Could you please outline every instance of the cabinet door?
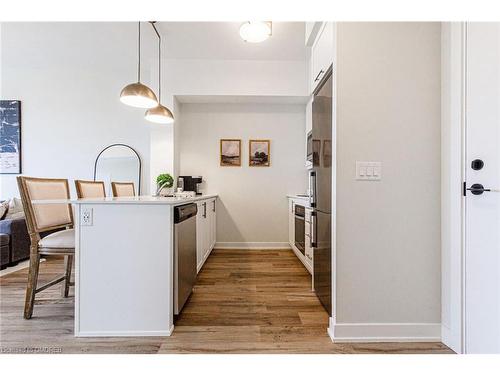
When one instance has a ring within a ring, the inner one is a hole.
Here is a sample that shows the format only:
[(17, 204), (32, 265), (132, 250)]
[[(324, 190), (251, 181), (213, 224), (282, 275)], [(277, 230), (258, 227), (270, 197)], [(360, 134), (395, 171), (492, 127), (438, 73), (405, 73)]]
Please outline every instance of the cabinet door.
[(198, 212), (196, 218), (196, 232), (197, 254), (197, 267), (199, 271), (203, 262), (204, 256), (204, 241), (205, 243), (204, 236), (204, 228), (203, 207), (202, 202), (197, 202), (197, 206)]
[(215, 245), (216, 241), (216, 209), (217, 211), (216, 204), (216, 199), (213, 199), (210, 204), (210, 213), (211, 219), (210, 236), (211, 240), (210, 242), (210, 246), (211, 250)]
[(289, 199), (288, 211), (289, 217), (289, 242), (292, 247), (294, 246), (295, 230), (294, 208), (294, 203), (292, 199)]
[(203, 228), (203, 256), (205, 260), (210, 249), (210, 222), (209, 205), (209, 201), (203, 201), (202, 206)]
[(323, 28), (320, 32), (315, 43), (312, 48), (311, 75), (311, 91), (312, 93), (323, 77), (329, 67), (333, 61), (334, 41), (334, 26), (332, 22), (326, 22)]

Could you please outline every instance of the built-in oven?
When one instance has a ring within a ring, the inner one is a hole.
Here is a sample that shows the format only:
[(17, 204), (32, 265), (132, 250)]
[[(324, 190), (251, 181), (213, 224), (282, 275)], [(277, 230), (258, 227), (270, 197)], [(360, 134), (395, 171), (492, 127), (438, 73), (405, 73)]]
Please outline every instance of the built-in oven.
[(295, 220), (295, 242), (294, 240), (295, 245), (300, 252), (305, 255), (305, 207), (301, 205), (295, 204), (294, 208)]

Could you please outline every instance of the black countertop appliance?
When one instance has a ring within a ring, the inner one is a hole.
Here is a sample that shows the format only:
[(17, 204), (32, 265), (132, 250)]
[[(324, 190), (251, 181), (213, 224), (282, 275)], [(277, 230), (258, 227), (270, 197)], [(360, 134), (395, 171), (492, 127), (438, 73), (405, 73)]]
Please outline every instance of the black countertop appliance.
[(182, 183), (178, 183), (178, 187), (182, 187), (184, 192), (185, 191), (193, 191), (197, 194), (195, 195), (200, 195), (202, 194), (200, 190), (200, 185), (202, 182), (202, 176), (179, 176), (179, 180), (183, 179), (182, 180)]

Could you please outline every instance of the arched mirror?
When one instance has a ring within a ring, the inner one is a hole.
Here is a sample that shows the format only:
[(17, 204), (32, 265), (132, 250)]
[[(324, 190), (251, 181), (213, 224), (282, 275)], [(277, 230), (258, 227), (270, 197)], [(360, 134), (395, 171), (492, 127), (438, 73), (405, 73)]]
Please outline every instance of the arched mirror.
[(94, 181), (104, 181), (107, 196), (112, 196), (111, 189), (111, 182), (133, 182), (137, 194), (141, 195), (141, 160), (139, 154), (130, 146), (123, 144), (113, 144), (103, 149), (98, 155), (95, 161), (94, 170)]

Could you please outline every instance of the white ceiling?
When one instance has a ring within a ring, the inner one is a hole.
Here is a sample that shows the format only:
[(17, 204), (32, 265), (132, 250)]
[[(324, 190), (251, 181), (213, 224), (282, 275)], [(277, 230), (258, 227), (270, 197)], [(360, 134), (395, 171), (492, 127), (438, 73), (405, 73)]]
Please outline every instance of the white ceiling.
[(157, 22), (158, 28), (163, 37), (164, 56), (168, 58), (193, 59), (223, 59), (268, 60), (306, 60), (307, 50), (305, 46), (305, 22), (273, 22), (273, 34), (268, 40), (256, 44), (244, 42), (239, 35), (239, 28), (242, 22)]
[[(2, 23), (2, 51), (5, 55), (14, 54), (29, 56), (29, 59), (17, 60), (16, 64), (34, 66), (45, 65), (49, 66), (55, 61), (66, 61), (68, 68), (81, 65), (114, 63), (116, 54), (133, 66), (137, 58), (137, 22), (27, 22), (25, 23)], [(239, 35), (239, 27), (242, 22), (158, 22), (157, 27), (162, 36), (162, 54), (164, 58), (181, 59), (279, 60), (305, 60), (307, 52), (305, 45), (305, 24), (301, 22), (273, 22), (273, 35), (265, 42), (254, 44), (244, 42)], [(142, 58), (157, 58), (157, 40), (153, 30), (147, 22), (142, 22), (141, 53)]]

